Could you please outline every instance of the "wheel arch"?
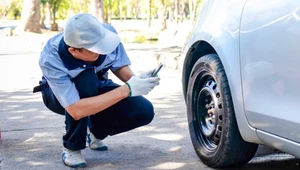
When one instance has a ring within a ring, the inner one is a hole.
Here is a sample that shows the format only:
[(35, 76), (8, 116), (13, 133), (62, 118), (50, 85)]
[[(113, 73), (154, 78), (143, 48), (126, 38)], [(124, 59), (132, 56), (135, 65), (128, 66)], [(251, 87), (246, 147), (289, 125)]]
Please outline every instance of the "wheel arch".
[(182, 78), (182, 82), (183, 88), (184, 98), (186, 98), (186, 96), (188, 84), (190, 74), (193, 67), (193, 66), (198, 59), (203, 56), (212, 53), (216, 53), (215, 49), (208, 43), (205, 41), (198, 41), (194, 43), (188, 51), (184, 61), (183, 68)]

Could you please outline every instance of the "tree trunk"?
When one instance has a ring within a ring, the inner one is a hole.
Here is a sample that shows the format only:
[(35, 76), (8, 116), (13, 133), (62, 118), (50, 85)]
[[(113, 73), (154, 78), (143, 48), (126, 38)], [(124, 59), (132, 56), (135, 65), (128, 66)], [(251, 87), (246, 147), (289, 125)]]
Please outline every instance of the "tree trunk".
[(175, 0), (174, 5), (175, 3), (175, 21), (177, 25), (179, 21), (179, 15), (178, 17), (179, 13), (179, 0)]
[(119, 5), (118, 3), (119, 7), (118, 5), (119, 9), (119, 14), (120, 16), (119, 17), (121, 22), (122, 18), (122, 3), (123, 5), (122, 0), (119, 0)]
[(42, 6), (42, 7), (41, 21), (39, 22), (41, 22), (40, 26), (42, 27), (40, 28), (46, 29), (45, 23), (46, 17), (46, 6), (44, 3)]
[(195, 13), (193, 15), (194, 17), (192, 21), (193, 22), (195, 22), (197, 14), (197, 0), (194, 0), (193, 5), (194, 3), (194, 9), (193, 13)]
[(166, 0), (161, 0), (161, 7), (162, 5), (161, 10), (161, 15), (160, 13), (161, 20), (161, 25), (162, 23), (161, 27), (161, 30), (163, 30), (167, 28), (167, 17), (166, 19), (167, 7), (165, 1)]
[(134, 12), (135, 10), (134, 14), (135, 12), (135, 19), (138, 19), (139, 17), (139, 8), (140, 10), (139, 5), (139, 0), (135, 0), (135, 4), (134, 8), (135, 6)]
[(186, 20), (187, 16), (187, 6), (185, 0), (183, 0), (182, 3), (182, 11), (183, 19)]
[(22, 31), (38, 33), (41, 33), (40, 20), (40, 0), (24, 0), (23, 5), (23, 10), (21, 15), (21, 19), (22, 23), (20, 27), (21, 32)]
[(104, 9), (105, 15), (105, 22), (109, 24), (111, 24), (111, 16), (112, 10), (111, 12), (112, 6), (112, 0), (108, 0), (104, 1), (104, 7), (105, 11)]
[(107, 5), (105, 8), (105, 12), (104, 10), (105, 14), (105, 18), (104, 16), (105, 20), (105, 24), (106, 23), (110, 24), (110, 17), (109, 19), (110, 13), (110, 9)]
[[(124, 15), (124, 20), (127, 20), (127, 16), (128, 12), (127, 6), (125, 6)], [(125, 3), (126, 3), (126, 2), (125, 1)]]
[(148, 26), (151, 27), (151, 9), (152, 5), (150, 4), (152, 4), (152, 0), (148, 0), (148, 19), (147, 17), (148, 21)]
[(197, 6), (197, 0), (189, 0), (189, 6), (190, 16), (190, 20), (193, 24), (196, 18)]
[(194, 18), (193, 14), (194, 16), (193, 4), (193, 0), (189, 0), (189, 11), (190, 17), (190, 21), (193, 21)]
[[(126, 8), (124, 12), (123, 9), (124, 1), (123, 0), (119, 0), (119, 6), (120, 20), (126, 20), (127, 19), (126, 14), (127, 16), (127, 11), (126, 13), (127, 9)], [(126, 2), (125, 3), (126, 5)]]
[(79, 4), (79, 13), (85, 12), (84, 11), (83, 9), (84, 3), (82, 0), (77, 0), (77, 4)]
[(53, 19), (51, 26), (51, 31), (58, 31), (58, 24), (56, 22), (56, 11), (57, 13), (56, 3), (52, 9), (52, 13), (53, 15), (52, 19)]
[(105, 22), (104, 13), (104, 1), (102, 0), (92, 0), (90, 1), (91, 7), (91, 14), (95, 16), (100, 22)]
[(53, 16), (51, 6), (49, 3), (47, 6), (48, 7), (49, 17), (49, 23), (47, 23), (51, 25), (53, 23), (51, 23), (53, 19)]

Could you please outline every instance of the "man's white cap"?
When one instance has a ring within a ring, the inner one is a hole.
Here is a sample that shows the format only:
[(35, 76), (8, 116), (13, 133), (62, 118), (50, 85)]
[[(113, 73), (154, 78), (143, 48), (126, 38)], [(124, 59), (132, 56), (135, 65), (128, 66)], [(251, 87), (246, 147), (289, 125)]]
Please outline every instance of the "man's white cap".
[(114, 51), (120, 42), (120, 37), (113, 32), (103, 27), (102, 23), (100, 23), (98, 19), (89, 14), (80, 13), (75, 15), (69, 19), (65, 26), (64, 33), (64, 40), (67, 45), (71, 47), (78, 48), (84, 48), (95, 53), (102, 54), (108, 54)]

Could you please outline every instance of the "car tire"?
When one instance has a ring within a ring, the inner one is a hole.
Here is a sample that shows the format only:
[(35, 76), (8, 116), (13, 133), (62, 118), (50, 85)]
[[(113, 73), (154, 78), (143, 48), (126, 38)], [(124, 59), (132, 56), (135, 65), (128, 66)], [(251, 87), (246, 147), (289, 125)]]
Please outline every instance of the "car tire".
[(237, 124), (230, 90), (226, 74), (222, 64), (217, 54), (208, 54), (198, 59), (194, 65), (190, 74), (186, 100), (187, 108), (187, 113), (190, 135), (194, 148), (201, 161), (207, 165), (214, 168), (219, 168), (234, 167), (242, 165), (246, 163), (252, 159), (257, 150), (258, 145), (246, 142), (242, 138), (239, 132)]

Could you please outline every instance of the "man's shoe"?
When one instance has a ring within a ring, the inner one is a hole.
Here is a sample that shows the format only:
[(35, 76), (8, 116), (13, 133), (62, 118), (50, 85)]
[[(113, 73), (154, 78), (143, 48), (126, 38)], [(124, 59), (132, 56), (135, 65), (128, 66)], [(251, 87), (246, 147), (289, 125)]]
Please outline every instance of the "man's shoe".
[(90, 149), (100, 151), (104, 151), (108, 150), (108, 146), (101, 140), (96, 138), (92, 133), (88, 133), (87, 136), (87, 141), (90, 148)]
[(85, 167), (86, 166), (86, 162), (84, 158), (81, 154), (81, 150), (75, 151), (74, 151), (64, 148), (62, 155), (62, 159), (65, 165), (73, 168), (81, 167)]

